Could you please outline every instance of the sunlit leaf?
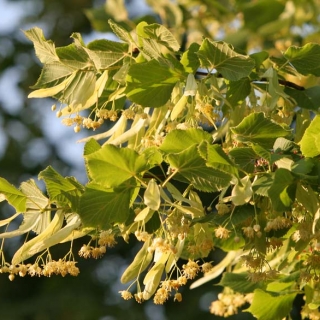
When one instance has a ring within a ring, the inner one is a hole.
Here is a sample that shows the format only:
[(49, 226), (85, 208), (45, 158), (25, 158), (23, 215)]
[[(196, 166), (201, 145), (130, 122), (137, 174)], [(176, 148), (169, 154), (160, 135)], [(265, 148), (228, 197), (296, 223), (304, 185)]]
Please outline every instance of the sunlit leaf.
[(54, 62), (59, 61), (59, 58), (56, 53), (54, 43), (50, 40), (46, 40), (41, 29), (37, 27), (35, 27), (31, 29), (24, 32), (27, 38), (31, 40), (33, 42), (35, 49), (36, 54), (40, 61), (45, 64), (46, 63), (50, 63)]
[(104, 69), (108, 68), (123, 59), (128, 50), (128, 45), (121, 43), (104, 39), (99, 40), (95, 40), (89, 43), (85, 49), (85, 50), (97, 69), (98, 70)]
[(320, 67), (318, 62), (320, 58), (320, 45), (316, 43), (308, 43), (302, 47), (292, 46), (287, 49), (284, 54), (285, 62), (287, 65), (288, 63), (291, 65), (300, 73), (304, 75), (311, 74), (316, 76), (320, 76)]
[(320, 117), (318, 114), (312, 121), (308, 128), (306, 130), (304, 135), (299, 143), (301, 150), (302, 154), (306, 157), (314, 157), (320, 154), (320, 129), (319, 131), (320, 125)]
[(200, 63), (197, 53), (200, 47), (200, 45), (196, 43), (192, 43), (188, 49), (183, 53), (180, 61), (184, 68), (187, 73), (195, 73), (200, 66)]
[(207, 192), (211, 192), (219, 190), (229, 185), (231, 179), (231, 175), (227, 173), (220, 170), (215, 169), (211, 167), (207, 167), (205, 161), (197, 152), (197, 147), (198, 146), (194, 145), (181, 152), (174, 154), (170, 154), (166, 157), (171, 167), (179, 173), (185, 180), (187, 182), (191, 183), (196, 189)]
[(204, 141), (212, 142), (212, 138), (210, 134), (202, 130), (193, 128), (186, 130), (172, 130), (165, 138), (161, 146), (160, 145), (160, 150), (166, 153), (176, 153), (184, 150), (188, 147), (194, 144), (199, 144)]
[(253, 301), (250, 307), (243, 311), (247, 311), (251, 313), (260, 320), (271, 320), (269, 319), (277, 320), (281, 320), (289, 314), (292, 307), (293, 302), (297, 294), (298, 293), (279, 294), (266, 292), (260, 289), (255, 289), (254, 294)]
[(273, 146), (275, 140), (279, 137), (283, 137), (287, 136), (291, 133), (291, 129), (286, 129), (274, 122), (270, 119), (266, 118), (262, 112), (254, 113), (249, 115), (242, 120), (238, 126), (231, 128), (234, 135), (235, 140), (246, 143), (255, 143), (259, 144), (264, 147), (269, 148)]
[[(26, 213), (24, 215), (24, 220), (26, 223), (27, 216), (32, 217), (33, 220), (37, 216), (37, 223), (30, 229), (38, 234), (42, 232), (42, 231), (46, 229), (51, 220), (51, 212), (49, 204), (49, 199), (43, 195), (41, 191), (35, 183), (34, 180), (30, 180), (22, 183), (20, 187), (23, 192), (27, 195), (26, 209)], [(21, 227), (23, 227), (24, 223)]]
[(281, 169), (276, 170), (273, 183), (268, 190), (268, 194), (271, 200), (274, 210), (279, 211), (285, 211), (290, 209), (295, 197), (296, 184), (294, 183), (294, 179), (291, 173), (286, 169), (279, 168)]
[(86, 165), (91, 179), (92, 179), (97, 183), (109, 188), (117, 186), (121, 184), (125, 181), (150, 168), (144, 156), (131, 149), (125, 148), (118, 148), (112, 145), (106, 144), (95, 152), (85, 155)]
[(226, 172), (238, 176), (238, 171), (235, 165), (232, 161), (226, 154), (223, 150), (221, 146), (217, 144), (210, 144), (207, 140), (203, 140), (200, 144), (198, 148), (198, 151), (202, 158), (203, 157), (206, 161), (206, 165)]
[(94, 184), (88, 184), (83, 194), (80, 199), (80, 207), (79, 214), (83, 223), (87, 227), (92, 227), (99, 228), (103, 230), (109, 229), (113, 222), (121, 223), (125, 222), (129, 215), (129, 208), (132, 190), (131, 188), (124, 186), (114, 189), (106, 189)]
[(128, 43), (133, 42), (133, 41), (132, 37), (128, 31), (118, 24), (113, 21), (114, 20), (109, 19), (108, 22), (112, 30), (119, 38), (120, 39)]
[(174, 51), (178, 51), (180, 48), (180, 46), (178, 42), (172, 34), (165, 26), (157, 24), (149, 24), (151, 25), (144, 26), (144, 30), (145, 34), (149, 36), (151, 38), (156, 40), (161, 44), (162, 44), (171, 49)]
[(170, 99), (171, 93), (175, 85), (181, 79), (180, 73), (178, 73), (167, 65), (162, 64), (155, 60), (143, 63), (138, 63), (134, 64), (129, 68), (126, 80), (127, 85), (126, 90), (127, 97), (131, 100), (143, 106), (155, 107), (159, 107), (165, 104)]
[(216, 69), (220, 73), (227, 79), (232, 81), (236, 81), (249, 75), (255, 65), (254, 60), (247, 56), (240, 54), (233, 50), (231, 46), (226, 43), (221, 41), (215, 42), (208, 39), (205, 39), (202, 43), (198, 52), (199, 59), (200, 59), (201, 66), (211, 69)]
[(5, 179), (0, 177), (0, 194), (2, 194), (6, 199), (9, 203), (11, 205), (15, 208), (17, 212), (24, 212), (26, 209), (26, 204), (27, 198), (25, 194), (17, 189), (6, 180)]
[(69, 198), (64, 195), (64, 192), (75, 197), (76, 198), (74, 201), (78, 198), (83, 191), (83, 187), (75, 178), (71, 177), (64, 178), (58, 173), (50, 166), (45, 169), (46, 170), (41, 171), (38, 178), (44, 180), (47, 188), (47, 191), (52, 202), (54, 200), (62, 204), (67, 204), (76, 206), (78, 204), (71, 202)]

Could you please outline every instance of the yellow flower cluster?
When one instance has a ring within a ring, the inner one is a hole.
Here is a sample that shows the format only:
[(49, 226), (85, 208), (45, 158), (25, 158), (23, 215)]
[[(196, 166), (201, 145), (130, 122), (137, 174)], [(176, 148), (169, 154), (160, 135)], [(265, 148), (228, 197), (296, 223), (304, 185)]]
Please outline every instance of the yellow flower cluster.
[(251, 303), (252, 301), (253, 295), (252, 293), (245, 295), (243, 295), (239, 293), (220, 293), (218, 296), (218, 300), (212, 302), (210, 308), (210, 313), (222, 317), (228, 317), (234, 315), (238, 313), (238, 309), (245, 305), (247, 303)]
[(56, 275), (67, 276), (65, 275), (77, 276), (80, 272), (78, 267), (76, 267), (76, 261), (67, 261), (60, 259), (57, 261), (51, 260), (45, 264), (40, 267), (38, 263), (30, 264), (9, 265), (7, 264), (0, 268), (0, 273), (9, 273), (9, 278), (12, 282), (17, 274), (21, 277), (28, 275), (32, 277), (37, 276), (44, 276), (49, 277), (54, 274)]
[(105, 253), (106, 251), (106, 247), (104, 246), (97, 247), (93, 247), (89, 245), (84, 244), (81, 248), (78, 253), (80, 257), (82, 257), (86, 259), (91, 257), (95, 259), (101, 258)]

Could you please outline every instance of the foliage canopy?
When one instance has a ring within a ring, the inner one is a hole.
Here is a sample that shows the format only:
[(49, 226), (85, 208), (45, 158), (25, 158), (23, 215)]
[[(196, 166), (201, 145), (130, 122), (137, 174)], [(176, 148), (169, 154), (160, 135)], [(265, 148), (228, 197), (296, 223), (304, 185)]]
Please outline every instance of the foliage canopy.
[[(26, 235), (26, 240), (8, 263), (2, 254), (2, 273), (8, 272), (11, 281), (17, 275), (77, 275), (79, 271), (72, 248), (73, 239), (89, 236), (90, 241), (79, 250), (80, 257), (99, 258), (121, 237), (128, 242), (131, 234), (144, 244), (120, 280), (131, 285), (120, 293), (125, 300), (133, 297), (140, 303), (153, 297), (155, 304), (163, 304), (172, 294), (179, 303), (182, 299), (179, 288), (202, 272), (203, 276), (192, 283), (194, 288), (223, 274), (219, 284), (226, 289), (210, 307), (212, 313), (222, 316), (232, 315), (245, 304), (251, 303), (246, 310), (259, 319), (281, 319), (289, 314), (295, 297), (305, 293), (306, 303), (302, 311), (303, 317), (316, 316), (318, 312), (320, 257), (319, 205), (320, 168), (319, 63), (320, 45), (314, 42), (300, 43), (298, 38), (287, 41), (292, 27), (314, 22), (317, 1), (178, 1), (179, 6), (170, 1), (147, 1), (161, 18), (161, 25), (153, 15), (130, 21), (123, 0), (107, 1), (105, 8), (88, 10), (87, 14), (98, 31), (113, 31), (120, 41), (101, 39), (85, 44), (80, 34), (74, 32), (71, 45), (56, 48), (53, 42), (45, 38), (41, 29), (35, 27), (25, 32), (26, 37), (33, 42), (36, 55), (44, 66), (29, 98), (53, 97), (60, 103), (57, 114), (65, 125), (74, 127), (76, 133), (84, 128), (99, 131), (82, 140), (88, 183), (84, 186), (73, 177), (62, 177), (52, 166), (39, 173), (46, 186), (45, 196), (33, 180), (23, 182), (18, 189), (0, 177), (0, 201), (7, 201), (17, 212), (10, 217), (0, 222), (4, 228), (22, 214), (23, 221), (17, 230), (1, 232), (2, 239)], [(66, 256), (57, 261), (51, 257), (50, 247), (69, 240), (72, 246)], [(215, 246), (226, 252), (224, 259), (216, 265), (206, 259)], [(217, 39), (220, 33), (226, 33), (224, 41)], [(299, 12), (307, 13), (303, 20)]]

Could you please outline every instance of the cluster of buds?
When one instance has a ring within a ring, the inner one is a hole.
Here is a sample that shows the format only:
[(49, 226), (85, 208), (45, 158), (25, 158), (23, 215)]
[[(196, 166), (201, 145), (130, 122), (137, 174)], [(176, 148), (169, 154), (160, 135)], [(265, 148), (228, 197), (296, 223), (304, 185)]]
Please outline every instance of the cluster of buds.
[(242, 229), (244, 236), (250, 239), (254, 238), (256, 235), (259, 239), (262, 235), (261, 228), (259, 224), (255, 224), (253, 227), (249, 226), (247, 227), (243, 227)]
[(88, 244), (88, 245), (84, 244), (80, 249), (78, 253), (80, 257), (82, 257), (86, 259), (88, 258), (92, 258), (97, 259), (102, 257), (106, 252), (106, 248), (109, 247), (114, 247), (117, 242), (116, 243), (115, 237), (111, 230), (107, 230), (105, 231), (101, 231), (99, 235), (99, 237), (97, 241), (99, 246), (98, 247), (94, 247)]
[(265, 226), (265, 231), (268, 232), (272, 230), (276, 230), (275, 231), (282, 229), (289, 228), (292, 226), (292, 221), (289, 219), (285, 217), (277, 216), (275, 219), (268, 221), (266, 227)]
[(168, 300), (171, 294), (172, 289), (176, 291), (176, 292), (174, 296), (174, 301), (182, 302), (182, 297), (181, 293), (177, 292), (178, 289), (180, 286), (185, 284), (185, 282), (178, 279), (176, 280), (167, 280), (162, 282), (159, 289), (156, 292), (153, 300), (155, 304), (162, 304)]
[(144, 242), (148, 240), (152, 235), (145, 231), (143, 231), (137, 230), (136, 232), (135, 230), (135, 235), (138, 241), (140, 241)]
[[(81, 130), (81, 126), (82, 124), (86, 119), (79, 115), (74, 116), (76, 117), (70, 118), (72, 117), (66, 118), (65, 117), (62, 121), (62, 125), (63, 124), (67, 126), (73, 126), (74, 124), (74, 130), (76, 133), (80, 131)], [(58, 114), (62, 111), (58, 111), (57, 115), (58, 117), (62, 115)]]
[(72, 276), (77, 276), (80, 272), (78, 267), (76, 267), (76, 261), (67, 261), (60, 259), (57, 261), (51, 260), (45, 264), (40, 267), (38, 263), (31, 264), (27, 264), (9, 265), (7, 264), (0, 268), (0, 273), (9, 273), (9, 280), (12, 281), (14, 280), (16, 275), (23, 277), (29, 274), (31, 277), (38, 276), (44, 276), (49, 277), (54, 274), (56, 275), (60, 275), (64, 277), (68, 274)]
[(187, 233), (188, 234), (190, 227), (189, 228), (190, 223), (183, 215), (182, 213), (176, 210), (175, 210), (167, 217), (166, 221), (166, 225), (171, 237), (174, 239), (178, 238), (182, 241)]
[(228, 317), (234, 315), (238, 313), (238, 309), (242, 307), (247, 303), (252, 303), (253, 295), (252, 293), (246, 294), (248, 295), (243, 295), (239, 293), (235, 293), (231, 292), (233, 293), (222, 293), (218, 294), (218, 300), (212, 302), (210, 308), (210, 312), (215, 315), (222, 317)]
[(80, 249), (78, 253), (80, 257), (82, 257), (86, 259), (88, 258), (92, 258), (97, 259), (102, 257), (106, 252), (106, 246), (93, 247), (93, 246), (88, 245), (84, 244)]
[(96, 116), (101, 119), (103, 120), (107, 120), (108, 119), (113, 122), (117, 120), (118, 118), (118, 114), (116, 110), (113, 110), (101, 109), (96, 111)]

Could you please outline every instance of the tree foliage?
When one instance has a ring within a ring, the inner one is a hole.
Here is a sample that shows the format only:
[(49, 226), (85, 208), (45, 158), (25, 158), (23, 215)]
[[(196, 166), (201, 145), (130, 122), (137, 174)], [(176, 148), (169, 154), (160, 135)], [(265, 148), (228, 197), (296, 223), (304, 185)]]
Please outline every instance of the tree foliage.
[[(306, 303), (302, 311), (303, 317), (316, 316), (320, 305), (318, 300), (320, 263), (319, 200), (320, 167), (319, 72), (318, 58), (320, 45), (315, 42), (300, 43), (298, 35), (290, 44), (285, 39), (295, 27), (314, 21), (317, 1), (179, 1), (179, 7), (169, 1), (148, 1), (161, 18), (161, 25), (152, 15), (130, 21), (123, 1), (108, 1), (103, 9), (88, 10), (87, 15), (99, 31), (112, 31), (121, 41), (101, 39), (85, 44), (79, 32), (72, 34), (72, 44), (57, 48), (53, 41), (46, 39), (41, 29), (35, 28), (25, 31), (26, 37), (33, 43), (36, 55), (44, 66), (29, 98), (54, 97), (58, 102), (52, 108), (66, 126), (73, 126), (75, 133), (85, 129), (96, 131), (80, 141), (84, 143), (84, 159), (88, 180), (84, 186), (73, 177), (63, 177), (50, 166), (38, 174), (47, 187), (45, 196), (33, 180), (24, 181), (18, 189), (4, 179), (0, 178), (0, 200), (8, 202), (16, 211), (10, 218), (0, 221), (0, 226), (7, 226), (20, 215), (24, 218), (18, 229), (0, 233), (2, 239), (26, 235), (26, 240), (8, 263), (3, 255), (1, 273), (8, 273), (11, 280), (17, 275), (77, 275), (76, 258), (72, 248), (73, 239), (86, 236), (90, 240), (77, 253), (84, 258), (99, 258), (121, 237), (128, 242), (131, 234), (144, 244), (122, 276), (121, 281), (128, 284), (128, 290), (120, 292), (124, 299), (135, 298), (138, 303), (151, 299), (157, 304), (163, 304), (171, 295), (175, 301), (182, 301), (180, 287), (203, 273), (191, 286), (196, 287), (223, 274), (220, 283), (225, 289), (211, 305), (211, 313), (227, 317), (249, 302), (247, 310), (259, 319), (281, 319), (289, 314), (295, 297), (305, 293)], [(69, 241), (71, 246), (67, 255), (56, 262), (50, 254), (50, 247)], [(215, 247), (227, 252), (224, 258), (218, 265), (206, 259)], [(224, 41), (218, 38), (219, 33), (227, 33)], [(303, 21), (299, 12), (309, 13)]]

